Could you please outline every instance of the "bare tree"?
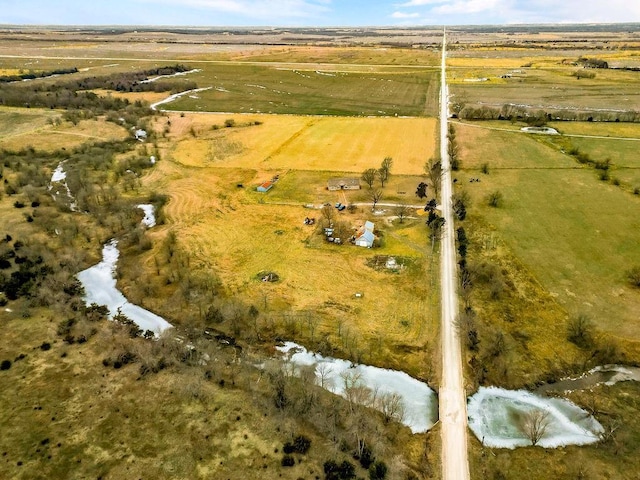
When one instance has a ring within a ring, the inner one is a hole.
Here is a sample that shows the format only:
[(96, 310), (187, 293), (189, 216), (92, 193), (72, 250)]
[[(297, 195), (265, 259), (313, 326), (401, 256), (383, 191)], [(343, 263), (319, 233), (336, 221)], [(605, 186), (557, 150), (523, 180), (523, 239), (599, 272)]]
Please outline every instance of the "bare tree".
[(378, 174), (377, 170), (373, 168), (368, 168), (370, 169), (365, 170), (360, 178), (370, 187), (368, 188), (372, 188), (374, 182)]
[(336, 212), (335, 214), (335, 209), (330, 205), (324, 205), (321, 210), (322, 215), (326, 221), (327, 224), (331, 224), (335, 218)]
[(381, 166), (378, 170), (378, 176), (380, 180), (382, 188), (386, 182), (390, 175), (390, 171), (393, 161), (391, 157), (385, 157), (382, 162)]
[(437, 198), (441, 185), (441, 179), (443, 174), (441, 160), (438, 158), (432, 158), (425, 164), (424, 168), (425, 172), (429, 179), (434, 192), (434, 196)]
[(593, 346), (593, 326), (589, 317), (585, 314), (580, 314), (575, 317), (571, 318), (567, 326), (567, 339), (579, 347), (585, 349), (587, 349)]
[(522, 415), (519, 422), (519, 426), (522, 432), (531, 442), (533, 446), (537, 445), (542, 438), (543, 438), (550, 423), (548, 410), (536, 409)]
[(325, 389), (331, 389), (334, 385), (332, 375), (333, 371), (329, 363), (319, 363), (316, 368), (316, 381), (319, 386)]
[(385, 393), (377, 396), (376, 407), (383, 415), (385, 423), (389, 423), (391, 421), (401, 422), (403, 420), (405, 413), (405, 407), (401, 396), (397, 393)]
[(407, 216), (409, 212), (409, 208), (406, 204), (402, 203), (399, 204), (395, 206), (395, 213), (397, 217), (398, 217), (401, 224), (404, 223), (404, 220)]
[(375, 211), (376, 204), (378, 203), (382, 196), (382, 190), (378, 189), (373, 189), (369, 192), (369, 196), (373, 205), (372, 206), (372, 210)]

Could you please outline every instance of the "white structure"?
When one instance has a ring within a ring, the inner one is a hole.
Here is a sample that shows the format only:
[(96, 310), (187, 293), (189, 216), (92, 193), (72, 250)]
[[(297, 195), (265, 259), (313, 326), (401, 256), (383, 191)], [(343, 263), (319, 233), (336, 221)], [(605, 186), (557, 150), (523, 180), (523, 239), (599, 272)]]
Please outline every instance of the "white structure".
[(140, 141), (142, 141), (146, 140), (147, 136), (147, 132), (146, 131), (142, 129), (139, 129), (134, 132), (134, 134), (135, 138)]
[(355, 241), (355, 245), (368, 248), (372, 247), (375, 239), (374, 230), (374, 222), (366, 221), (362, 233), (357, 237)]

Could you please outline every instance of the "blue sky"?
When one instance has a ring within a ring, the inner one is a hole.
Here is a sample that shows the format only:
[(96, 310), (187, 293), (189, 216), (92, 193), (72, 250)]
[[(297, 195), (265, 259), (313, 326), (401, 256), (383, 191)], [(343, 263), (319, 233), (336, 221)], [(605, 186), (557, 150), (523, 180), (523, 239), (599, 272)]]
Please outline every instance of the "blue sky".
[(0, 0), (0, 24), (111, 25), (271, 26), (384, 26), (542, 23), (595, 23), (640, 22), (640, 0), (362, 0), (102, 0)]

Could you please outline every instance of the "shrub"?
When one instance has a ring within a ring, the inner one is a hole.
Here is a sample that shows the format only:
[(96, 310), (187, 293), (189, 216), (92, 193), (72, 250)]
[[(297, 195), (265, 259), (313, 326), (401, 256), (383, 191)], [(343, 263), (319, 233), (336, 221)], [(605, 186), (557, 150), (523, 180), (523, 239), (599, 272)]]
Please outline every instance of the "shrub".
[(583, 349), (587, 349), (593, 347), (593, 329), (592, 324), (588, 316), (583, 314), (580, 314), (572, 319), (571, 318), (567, 327), (567, 338), (570, 342)]
[(51, 344), (48, 342), (44, 342), (40, 345), (40, 349), (44, 351), (47, 351), (51, 349)]
[(487, 201), (489, 206), (496, 208), (502, 206), (503, 202), (503, 196), (501, 192), (499, 191), (495, 191), (490, 194), (489, 195)]
[(481, 167), (481, 172), (484, 174), (489, 174), (489, 167), (488, 163), (483, 163)]
[(290, 467), (295, 465), (295, 458), (290, 455), (284, 455), (281, 461), (281, 465), (284, 467)]
[(226, 119), (224, 123), (225, 127), (230, 128), (236, 125), (234, 124), (236, 123), (234, 119)]
[(629, 282), (630, 282), (632, 286), (640, 288), (640, 266), (636, 266), (627, 272), (627, 278)]
[(633, 194), (636, 195), (640, 195), (640, 187), (635, 187), (633, 191)]
[(17, 201), (15, 202), (14, 203), (14, 207), (20, 209), (25, 207), (25, 204), (23, 202)]
[(0, 365), (0, 370), (7, 370), (11, 368), (12, 362), (9, 360), (3, 360)]
[(298, 435), (292, 442), (285, 442), (283, 449), (284, 453), (288, 454), (293, 453), (306, 454), (310, 448), (311, 442), (309, 439), (302, 435)]
[(387, 473), (387, 468), (386, 464), (382, 461), (378, 461), (369, 468), (369, 476), (370, 480), (385, 480)]

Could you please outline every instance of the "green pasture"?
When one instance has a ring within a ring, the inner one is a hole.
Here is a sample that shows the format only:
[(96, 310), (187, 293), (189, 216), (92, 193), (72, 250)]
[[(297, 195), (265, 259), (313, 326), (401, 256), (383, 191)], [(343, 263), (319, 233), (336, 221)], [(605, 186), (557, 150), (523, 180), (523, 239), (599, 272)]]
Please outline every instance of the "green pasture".
[(281, 67), (271, 66), (228, 64), (198, 65), (202, 72), (185, 77), (198, 83), (198, 87), (213, 87), (208, 91), (199, 92), (196, 98), (184, 97), (163, 107), (167, 109), (180, 110), (309, 114), (344, 115), (386, 115), (435, 116), (437, 108), (437, 70), (423, 70), (400, 73), (354, 72), (298, 69), (294, 66)]
[[(477, 172), (465, 172), (461, 176), (472, 199), (474, 213), (481, 215), (559, 303), (563, 305), (569, 314), (584, 313), (590, 315), (601, 329), (618, 336), (637, 340), (640, 336), (640, 327), (637, 323), (640, 306), (640, 293), (627, 286), (625, 275), (630, 266), (640, 264), (640, 202), (633, 196), (618, 187), (599, 181), (590, 168), (561, 170), (541, 168), (524, 170), (495, 170), (481, 177), (482, 182), (469, 184), (466, 177), (477, 176)], [(498, 189), (505, 197), (502, 208), (487, 207), (486, 196)], [(517, 144), (515, 140), (511, 140), (503, 155), (509, 155)], [(483, 150), (488, 143), (477, 143), (477, 150)]]

